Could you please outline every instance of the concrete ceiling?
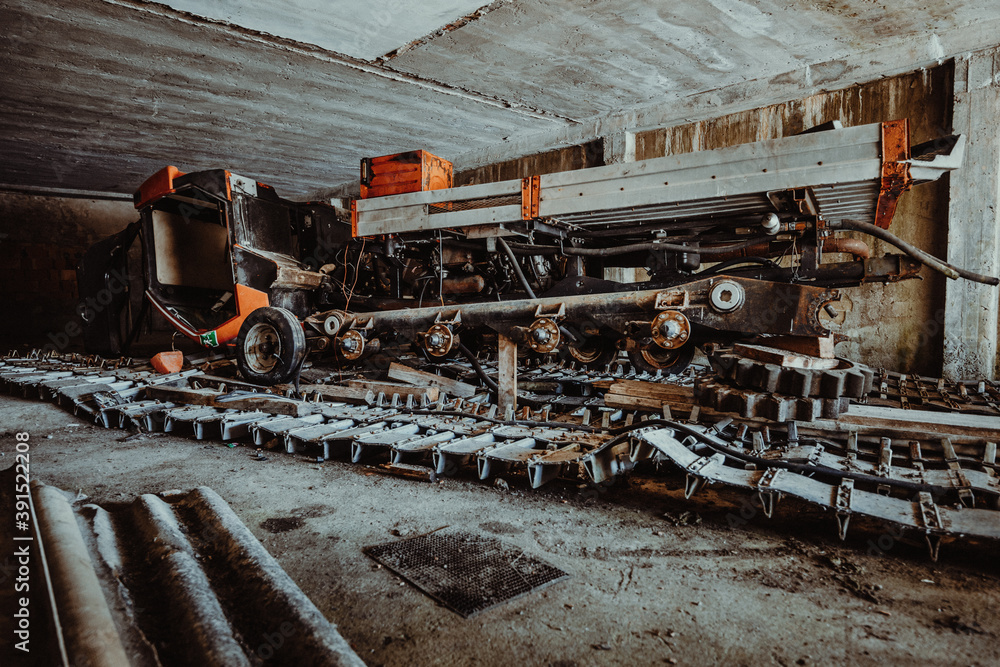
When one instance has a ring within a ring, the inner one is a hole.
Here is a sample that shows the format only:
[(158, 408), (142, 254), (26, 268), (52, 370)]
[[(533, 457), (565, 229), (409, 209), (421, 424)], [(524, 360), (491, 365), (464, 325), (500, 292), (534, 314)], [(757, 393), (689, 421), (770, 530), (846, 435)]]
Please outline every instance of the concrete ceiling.
[(301, 197), (356, 178), (359, 158), (424, 147), (465, 167), (593, 138), (611, 131), (675, 122), (786, 99), (929, 64), (1000, 41), (1000, 4), (993, 0), (688, 0), (682, 4), (640, 0), (500, 0), (481, 7), (476, 0), (394, 0), (389, 2), (221, 0), (170, 0), (166, 5), (132, 0), (71, 0), (60, 3), (26, 0), (0, 3), (5, 29), (0, 39), (0, 186), (130, 193), (147, 176), (168, 162), (186, 171), (224, 166), (271, 184), (286, 196)]

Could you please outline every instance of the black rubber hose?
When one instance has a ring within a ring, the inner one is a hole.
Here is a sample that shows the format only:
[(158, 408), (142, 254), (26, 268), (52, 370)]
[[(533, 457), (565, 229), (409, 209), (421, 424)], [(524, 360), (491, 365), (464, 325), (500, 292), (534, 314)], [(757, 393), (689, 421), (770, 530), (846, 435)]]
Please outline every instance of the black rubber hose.
[(697, 276), (713, 275), (742, 264), (756, 264), (770, 268), (779, 268), (779, 265), (768, 258), (756, 257), (739, 257), (724, 261), (716, 265), (695, 274)]
[(459, 352), (465, 356), (472, 366), (478, 376), (489, 390), (499, 394), (499, 388), (496, 382), (488, 376), (476, 357), (464, 344), (459, 343), (458, 348)]
[(866, 222), (845, 219), (840, 222), (840, 227), (857, 231), (873, 236), (892, 245), (920, 263), (953, 279), (961, 278), (989, 285), (1000, 285), (1000, 278), (978, 274), (955, 266), (932, 255), (903, 240), (886, 230)]
[(516, 275), (529, 297), (533, 300), (537, 298), (530, 286), (519, 265), (517, 258), (512, 250), (505, 240), (501, 237), (497, 237), (497, 241), (504, 250), (508, 257), (516, 274)]

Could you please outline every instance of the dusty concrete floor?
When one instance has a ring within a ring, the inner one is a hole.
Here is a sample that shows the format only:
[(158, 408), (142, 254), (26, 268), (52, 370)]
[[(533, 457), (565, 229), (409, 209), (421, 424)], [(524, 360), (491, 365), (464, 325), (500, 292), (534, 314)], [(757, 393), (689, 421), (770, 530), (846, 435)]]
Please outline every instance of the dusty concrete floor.
[[(209, 485), (219, 493), (370, 665), (496, 665), (729, 664), (733, 665), (908, 664), (994, 665), (1000, 662), (1000, 584), (995, 545), (943, 545), (941, 563), (930, 563), (921, 544), (896, 541), (879, 524), (856, 524), (846, 544), (836, 539), (833, 517), (785, 500), (770, 521), (741, 493), (708, 490), (685, 502), (680, 475), (649, 472), (599, 494), (561, 481), (532, 492), (521, 478), (510, 477), (510, 490), (485, 485), (467, 476), (430, 484), (382, 476), (365, 467), (335, 461), (319, 465), (294, 456), (273, 453), (263, 462), (250, 459), (254, 449), (164, 435), (121, 441), (126, 432), (95, 427), (50, 404), (2, 396), (0, 406), (0, 468), (13, 462), (14, 431), (30, 431), (32, 475), (44, 482), (87, 494), (99, 502), (119, 502), (142, 493)], [(571, 578), (466, 620), (442, 607), (360, 553), (363, 547), (446, 526), (498, 536), (572, 573)], [(871, 548), (880, 538), (889, 551), (883, 556)], [(275, 534), (267, 528), (296, 526)]]

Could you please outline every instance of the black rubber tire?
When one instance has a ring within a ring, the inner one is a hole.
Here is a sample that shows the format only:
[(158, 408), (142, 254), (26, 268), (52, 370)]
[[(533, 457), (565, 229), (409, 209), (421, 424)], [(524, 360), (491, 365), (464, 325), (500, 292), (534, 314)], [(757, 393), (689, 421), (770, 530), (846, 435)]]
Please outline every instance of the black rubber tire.
[(603, 369), (617, 357), (618, 351), (614, 339), (596, 336), (583, 339), (579, 345), (567, 345), (567, 353), (570, 359), (591, 369)]
[(689, 342), (676, 350), (667, 350), (653, 346), (647, 350), (635, 349), (628, 352), (628, 358), (637, 371), (652, 373), (660, 371), (664, 374), (677, 374), (686, 369), (694, 357), (695, 345)]
[(304, 329), (295, 315), (287, 309), (276, 307), (263, 307), (253, 311), (243, 322), (237, 340), (237, 361), (240, 372), (248, 382), (268, 386), (289, 382), (295, 378), (306, 355), (307, 347)]

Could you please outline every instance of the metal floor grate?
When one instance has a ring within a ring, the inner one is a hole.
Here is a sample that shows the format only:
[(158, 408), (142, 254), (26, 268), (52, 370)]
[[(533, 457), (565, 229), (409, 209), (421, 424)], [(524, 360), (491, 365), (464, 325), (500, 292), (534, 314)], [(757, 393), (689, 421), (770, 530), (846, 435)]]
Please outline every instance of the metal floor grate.
[(466, 618), (497, 605), (569, 576), (563, 571), (526, 553), (518, 547), (505, 544), (496, 539), (456, 531), (444, 533), (439, 532), (365, 548), (364, 552), (433, 598)]

